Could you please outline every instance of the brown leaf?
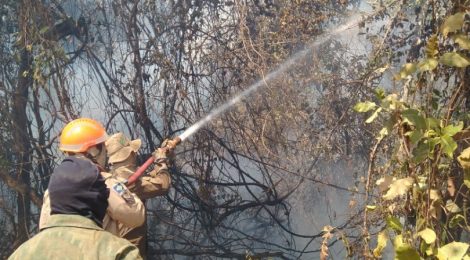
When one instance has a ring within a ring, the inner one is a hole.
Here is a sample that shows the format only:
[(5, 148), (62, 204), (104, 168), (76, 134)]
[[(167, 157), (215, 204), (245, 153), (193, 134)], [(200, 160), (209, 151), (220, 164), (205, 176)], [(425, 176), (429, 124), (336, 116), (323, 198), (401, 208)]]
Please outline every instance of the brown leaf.
[(352, 208), (358, 203), (354, 200), (350, 200), (349, 205), (350, 208)]
[(320, 260), (326, 260), (329, 254), (327, 245), (326, 246), (326, 242), (323, 242), (321, 246), (320, 256)]

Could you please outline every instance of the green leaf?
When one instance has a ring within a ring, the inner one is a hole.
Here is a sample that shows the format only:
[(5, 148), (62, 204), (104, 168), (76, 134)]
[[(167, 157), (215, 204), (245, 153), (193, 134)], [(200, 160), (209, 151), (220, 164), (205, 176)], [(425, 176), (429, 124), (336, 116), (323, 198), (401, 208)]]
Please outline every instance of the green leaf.
[(382, 88), (376, 88), (374, 92), (375, 92), (375, 96), (380, 100), (384, 99), (385, 97), (385, 90)]
[(433, 138), (431, 138), (427, 140), (426, 141), (427, 145), (428, 144), (430, 151), (434, 150), (435, 146), (441, 143), (441, 138), (437, 137)]
[(438, 62), (437, 59), (433, 58), (428, 58), (430, 59), (426, 59), (418, 63), (418, 68), (420, 72), (428, 71), (432, 71), (433, 70), (438, 66)]
[(417, 64), (413, 63), (407, 63), (403, 65), (398, 75), (398, 79), (404, 79), (406, 78), (415, 72), (416, 72), (417, 68)]
[(373, 109), (377, 106), (374, 102), (367, 101), (365, 102), (360, 102), (355, 105), (353, 109), (358, 112), (362, 113), (367, 112)]
[(375, 257), (380, 258), (382, 254), (383, 249), (385, 249), (387, 245), (388, 237), (387, 232), (388, 231), (384, 230), (380, 232), (379, 233), (377, 237), (377, 245), (375, 249), (373, 250), (373, 254)]
[(443, 54), (439, 60), (439, 62), (445, 65), (452, 67), (459, 67), (461, 68), (466, 67), (470, 65), (470, 59), (463, 55), (459, 53), (455, 52), (451, 52)]
[(395, 259), (398, 260), (420, 260), (420, 257), (418, 253), (415, 249), (408, 245), (404, 245), (395, 249), (395, 254), (396, 252)]
[(412, 152), (413, 156), (412, 161), (417, 164), (422, 162), (426, 159), (427, 159), (430, 152), (430, 147), (428, 143), (424, 142), (420, 142), (417, 147), (414, 148)]
[(434, 231), (431, 229), (427, 228), (423, 230), (419, 232), (418, 231), (418, 235), (428, 244), (432, 244), (436, 239), (436, 235)]
[(470, 170), (466, 169), (464, 172), (464, 183), (470, 190)]
[(429, 256), (435, 255), (437, 252), (436, 248), (433, 246), (429, 246), (431, 245), (424, 244), (426, 249), (425, 250), (426, 255)]
[(465, 217), (463, 215), (459, 214), (458, 214), (453, 217), (452, 218), (449, 223), (449, 227), (452, 228), (453, 228), (457, 227), (460, 223), (464, 223), (465, 221)]
[(420, 247), (419, 251), (421, 252), (425, 252), (425, 255), (428, 256), (436, 255), (437, 253), (437, 248), (432, 244), (428, 244), (424, 242), (422, 242), (421, 244), (420, 242)]
[(367, 205), (366, 208), (367, 210), (372, 211), (376, 209), (378, 207), (375, 205)]
[(457, 44), (459, 44), (460, 48), (467, 50), (470, 50), (470, 39), (466, 36), (463, 34), (457, 34), (452, 37)]
[(447, 126), (442, 129), (442, 133), (443, 135), (454, 136), (454, 135), (462, 130), (464, 125), (462, 121), (460, 121), (458, 125), (449, 125)]
[(457, 158), (459, 162), (462, 167), (462, 168), (466, 169), (470, 169), (470, 147), (469, 147), (462, 151), (462, 152)]
[(417, 251), (409, 245), (403, 241), (403, 239), (402, 235), (397, 235), (394, 240), (395, 254), (395, 259), (398, 260), (418, 260), (421, 258), (420, 257)]
[(439, 260), (461, 259), (465, 256), (467, 251), (469, 247), (469, 243), (456, 242), (452, 242), (448, 244), (443, 246), (438, 249), (438, 254), (437, 256)]
[(395, 124), (395, 119), (394, 117), (391, 117), (384, 123), (384, 127), (380, 130), (378, 139), (380, 139), (384, 138), (384, 137), (389, 135), (392, 131)]
[(431, 189), (430, 192), (430, 198), (433, 203), (438, 201), (442, 200), (441, 196), (440, 191), (439, 191), (435, 189)]
[(417, 218), (416, 223), (416, 229), (419, 230), (426, 224), (426, 220), (422, 218)]
[(453, 153), (457, 147), (457, 144), (451, 136), (447, 135), (443, 135), (441, 138), (441, 144), (443, 152), (450, 158), (453, 158)]
[(399, 219), (393, 216), (388, 216), (386, 219), (387, 227), (391, 229), (400, 233), (402, 233), (401, 232), (403, 228), (402, 224), (400, 223)]
[(371, 123), (377, 118), (379, 114), (382, 110), (382, 107), (379, 107), (365, 122), (367, 123)]
[(452, 213), (457, 213), (462, 212), (461, 208), (451, 200), (447, 200), (446, 203), (445, 207), (447, 211), (451, 212)]
[(414, 144), (418, 143), (422, 138), (424, 135), (421, 131), (417, 130), (413, 130), (415, 131), (410, 131), (405, 134), (405, 135), (409, 137), (409, 138), (413, 145)]
[(384, 127), (380, 130), (378, 139), (381, 139), (388, 135), (389, 135), (390, 131), (387, 127)]
[(457, 13), (448, 17), (447, 18), (443, 24), (441, 28), (441, 32), (446, 36), (451, 32), (454, 32), (461, 29), (464, 22), (464, 18), (465, 14), (464, 12), (460, 12), (458, 13)]
[(438, 38), (437, 34), (433, 34), (429, 39), (426, 45), (425, 51), (427, 59), (434, 58), (435, 58), (438, 53)]
[(427, 129), (436, 129), (440, 127), (440, 123), (438, 119), (430, 117), (429, 117), (427, 118), (426, 119), (426, 123)]
[(399, 179), (392, 182), (389, 189), (385, 195), (383, 195), (383, 199), (386, 200), (391, 200), (395, 198), (406, 194), (411, 187), (413, 183), (413, 178), (411, 177), (406, 177), (408, 178)]
[(385, 109), (390, 110), (397, 110), (397, 109), (402, 107), (403, 103), (399, 101), (398, 100), (398, 95), (396, 94), (389, 94), (383, 99), (382, 100), (380, 106)]
[(44, 34), (48, 29), (49, 31), (49, 26), (45, 26), (41, 28), (39, 32), (40, 34)]
[(411, 125), (416, 126), (417, 129), (426, 129), (426, 121), (424, 117), (419, 114), (421, 113), (417, 110), (413, 109), (407, 109), (402, 112), (403, 122), (405, 122)]

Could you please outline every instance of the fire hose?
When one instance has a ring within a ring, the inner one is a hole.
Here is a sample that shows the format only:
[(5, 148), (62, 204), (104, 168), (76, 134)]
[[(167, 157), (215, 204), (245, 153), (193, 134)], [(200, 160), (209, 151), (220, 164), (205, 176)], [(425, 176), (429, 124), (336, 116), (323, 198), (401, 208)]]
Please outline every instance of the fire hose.
[[(142, 176), (149, 166), (154, 162), (156, 158), (153, 155), (145, 161), (127, 180), (125, 183), (126, 185), (130, 185), (134, 183), (138, 178)], [(158, 149), (163, 149), (163, 152), (166, 154), (170, 153), (182, 140), (180, 137), (175, 137), (174, 139), (167, 141), (165, 146)]]

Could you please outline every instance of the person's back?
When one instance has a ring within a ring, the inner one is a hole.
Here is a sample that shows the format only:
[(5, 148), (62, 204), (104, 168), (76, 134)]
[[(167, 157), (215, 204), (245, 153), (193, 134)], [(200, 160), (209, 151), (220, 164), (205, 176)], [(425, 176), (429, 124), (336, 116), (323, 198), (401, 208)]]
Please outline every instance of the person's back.
[(9, 260), (48, 259), (127, 259), (141, 259), (138, 249), (126, 240), (118, 237), (104, 230), (98, 226), (91, 220), (85, 217), (77, 215), (69, 215), (61, 214), (59, 215), (52, 215), (43, 230), (16, 250), (14, 254), (10, 256)]
[[(108, 161), (113, 179), (123, 182), (128, 180), (134, 173), (137, 169), (137, 164), (136, 160), (137, 152), (141, 145), (141, 139), (131, 140), (122, 133), (116, 133), (107, 139), (105, 143), (108, 154)], [(157, 162), (153, 171), (149, 174), (138, 179), (128, 189), (135, 194), (143, 201), (159, 196), (163, 196), (167, 194), (171, 184), (171, 180), (167, 165), (169, 160), (166, 153), (160, 148), (155, 151), (154, 156)], [(139, 248), (142, 257), (146, 260), (147, 250), (147, 226), (145, 221), (141, 226), (135, 227), (131, 227), (119, 224), (118, 229), (118, 236), (125, 238), (134, 244)], [(106, 230), (110, 229), (104, 223)]]
[[(81, 118), (69, 122), (62, 130), (60, 137), (59, 149), (64, 152), (67, 156), (91, 161), (95, 164), (103, 171), (106, 167), (106, 160), (107, 152), (104, 143), (108, 137), (105, 128), (98, 122), (92, 119), (86, 118)], [(108, 198), (108, 203), (107, 214), (104, 219), (102, 225), (104, 229), (118, 236), (118, 226), (121, 224), (128, 228), (139, 227), (145, 220), (145, 207), (142, 201), (134, 194), (130, 192), (125, 185), (121, 185), (115, 178), (111, 178), (105, 177), (107, 185), (111, 192)], [(43, 229), (51, 214), (51, 209), (48, 190), (45, 191), (39, 222), (39, 230)], [(108, 176), (107, 172), (102, 172), (102, 176)], [(74, 173), (70, 169), (69, 173)]]
[(48, 186), (51, 209), (51, 214), (42, 231), (19, 247), (9, 258), (13, 260), (34, 259), (100, 259), (104, 260), (119, 259), (141, 259), (137, 247), (126, 240), (115, 236), (101, 228), (108, 205), (108, 199), (110, 192), (105, 183), (104, 179), (96, 165), (88, 160), (75, 157), (67, 157), (53, 172)]

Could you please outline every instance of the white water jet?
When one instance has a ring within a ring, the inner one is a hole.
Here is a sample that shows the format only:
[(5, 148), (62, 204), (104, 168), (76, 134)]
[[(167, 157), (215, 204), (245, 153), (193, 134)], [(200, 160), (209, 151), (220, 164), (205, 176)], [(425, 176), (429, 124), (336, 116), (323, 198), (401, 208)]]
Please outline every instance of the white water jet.
[(239, 102), (245, 97), (270, 81), (274, 79), (282, 73), (286, 71), (299, 60), (302, 58), (319, 45), (324, 43), (332, 36), (357, 26), (363, 19), (357, 15), (349, 19), (349, 21), (328, 33), (322, 35), (304, 49), (296, 53), (274, 70), (231, 99), (212, 111), (207, 115), (187, 129), (180, 135), (181, 141), (183, 141), (196, 132), (202, 127), (220, 114)]

